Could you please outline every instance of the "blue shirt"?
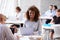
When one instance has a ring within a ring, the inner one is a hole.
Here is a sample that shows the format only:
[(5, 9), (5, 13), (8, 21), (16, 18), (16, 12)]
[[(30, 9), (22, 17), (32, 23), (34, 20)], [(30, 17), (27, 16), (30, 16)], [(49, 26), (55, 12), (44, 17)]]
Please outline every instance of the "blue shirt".
[(56, 12), (52, 10), (47, 10), (49, 11), (46, 11), (44, 15), (49, 17), (53, 17), (56, 13)]

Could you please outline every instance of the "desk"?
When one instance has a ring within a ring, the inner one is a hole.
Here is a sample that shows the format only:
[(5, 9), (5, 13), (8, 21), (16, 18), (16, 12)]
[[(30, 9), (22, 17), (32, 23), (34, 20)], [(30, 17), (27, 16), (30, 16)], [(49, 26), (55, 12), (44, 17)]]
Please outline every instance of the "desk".
[(52, 19), (52, 17), (42, 16), (39, 18), (41, 19), (41, 23), (44, 24), (47, 18), (48, 19)]
[(5, 22), (6, 26), (10, 27), (12, 24), (18, 24), (21, 25), (19, 24), (24, 23), (24, 21), (14, 20), (6, 20)]
[[(60, 27), (60, 24), (54, 24), (52, 25), (50, 26), (52, 27), (44, 27), (43, 25), (43, 29), (44, 29), (46, 34), (45, 36), (46, 38), (46, 36), (47, 34), (47, 36), (46, 40), (49, 40), (49, 35), (50, 31), (56, 27), (56, 28)], [(56, 31), (56, 30), (55, 29), (55, 31)]]
[(21, 40), (42, 40), (43, 38), (43, 36), (41, 35), (36, 35), (24, 36), (16, 34), (14, 34), (14, 36), (18, 36), (18, 38), (16, 39)]
[(41, 15), (40, 19), (52, 19), (52, 17), (42, 16)]
[(9, 24), (18, 24), (23, 23), (25, 22), (17, 20), (11, 21), (12, 20), (8, 20), (4, 23)]
[(24, 36), (19, 39), (21, 40), (42, 40), (42, 36)]
[[(49, 34), (52, 29), (54, 29), (54, 27), (50, 26), (52, 27), (46, 27), (42, 26), (43, 30), (44, 33), (42, 34), (46, 34), (44, 36), (44, 40), (49, 40), (50, 39)], [(46, 38), (45, 39), (45, 37), (46, 37)]]

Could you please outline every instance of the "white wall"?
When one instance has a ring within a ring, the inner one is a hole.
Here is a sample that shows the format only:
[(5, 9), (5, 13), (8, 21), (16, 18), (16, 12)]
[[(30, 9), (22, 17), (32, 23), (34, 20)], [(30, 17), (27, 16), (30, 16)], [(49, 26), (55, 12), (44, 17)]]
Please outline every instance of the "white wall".
[(26, 11), (30, 6), (35, 5), (36, 5), (41, 12), (42, 13), (43, 13), (49, 9), (49, 5), (53, 4), (51, 5), (57, 5), (59, 9), (60, 7), (60, 0), (19, 0), (19, 6), (21, 7), (22, 11), (22, 12), (26, 12)]
[(7, 16), (13, 16), (15, 11), (15, 9), (17, 5), (17, 0), (0, 0), (0, 13), (1, 13)]
[(40, 4), (41, 3), (40, 9), (41, 7), (41, 12), (43, 13), (49, 9), (49, 5), (53, 4), (51, 5), (57, 5), (59, 9), (60, 7), (60, 0), (41, 0)]
[(22, 12), (26, 12), (26, 11), (30, 6), (35, 5), (37, 8), (38, 6), (39, 11), (40, 9), (40, 0), (20, 0), (20, 2), (19, 6), (21, 7), (22, 11)]
[(17, 5), (21, 7), (23, 13), (27, 11), (26, 10), (31, 6), (34, 5), (38, 7), (38, 8), (41, 12), (42, 13), (43, 13), (48, 10), (48, 8), (50, 4), (57, 5), (59, 9), (60, 7), (60, 0), (54, 0), (56, 1), (52, 0), (17, 0), (19, 1), (15, 0), (0, 0), (0, 14), (1, 12), (8, 15), (15, 15), (13, 13), (15, 10), (15, 8)]

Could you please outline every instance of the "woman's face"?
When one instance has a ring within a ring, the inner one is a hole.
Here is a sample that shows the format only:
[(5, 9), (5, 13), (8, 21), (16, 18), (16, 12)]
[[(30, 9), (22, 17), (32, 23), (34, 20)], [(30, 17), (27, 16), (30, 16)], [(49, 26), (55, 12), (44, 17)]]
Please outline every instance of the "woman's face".
[(29, 15), (31, 19), (34, 19), (35, 16), (35, 12), (30, 10), (29, 11)]
[(20, 13), (19, 12), (16, 8), (16, 13)]
[(55, 7), (53, 7), (53, 10), (55, 10)]
[(54, 6), (53, 9), (54, 10), (56, 10)]
[(52, 10), (53, 8), (53, 6), (49, 6), (49, 9)]

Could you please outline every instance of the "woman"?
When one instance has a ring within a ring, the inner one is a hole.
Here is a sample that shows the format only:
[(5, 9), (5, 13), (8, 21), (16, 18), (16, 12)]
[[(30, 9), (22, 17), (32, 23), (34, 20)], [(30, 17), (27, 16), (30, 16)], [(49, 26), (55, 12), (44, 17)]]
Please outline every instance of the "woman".
[(16, 40), (13, 35), (11, 31), (8, 27), (7, 28), (5, 24), (6, 18), (7, 17), (1, 14), (0, 15), (0, 40)]
[(53, 16), (57, 15), (56, 14), (56, 11), (58, 8), (55, 4), (53, 7)]
[[(40, 36), (41, 30), (42, 28), (41, 28), (41, 23), (40, 23), (39, 16), (40, 16), (40, 14), (38, 8), (34, 6), (32, 6), (27, 10), (27, 12), (26, 12), (26, 18), (28, 19), (25, 21), (25, 24), (24, 24), (25, 26), (23, 27), (28, 28), (26, 30), (28, 30), (29, 29), (29, 31), (27, 31), (27, 33), (23, 33), (23, 35), (34, 35), (35, 32), (37, 32), (37, 34), (39, 34)], [(31, 29), (31, 30), (30, 30)]]
[(16, 20), (18, 20), (22, 21), (23, 19), (23, 13), (19, 13), (21, 12), (21, 8), (20, 7), (16, 7)]

